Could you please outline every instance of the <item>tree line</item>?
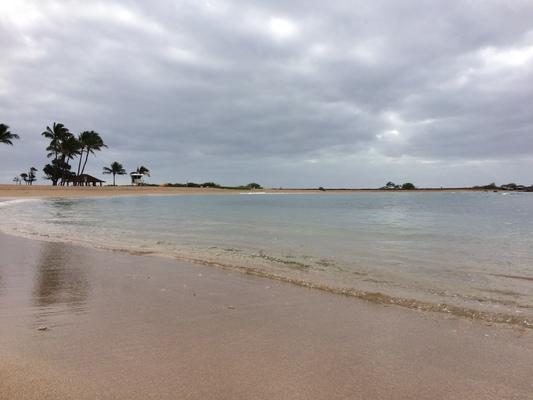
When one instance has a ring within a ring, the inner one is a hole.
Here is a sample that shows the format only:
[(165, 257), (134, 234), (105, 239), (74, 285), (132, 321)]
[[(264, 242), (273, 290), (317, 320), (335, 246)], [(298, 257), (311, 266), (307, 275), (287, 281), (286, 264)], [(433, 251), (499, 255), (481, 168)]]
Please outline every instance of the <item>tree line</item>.
[[(48, 158), (52, 160), (43, 167), (44, 178), (51, 181), (53, 186), (62, 185), (67, 185), (71, 182), (75, 185), (80, 185), (88, 163), (89, 157), (107, 147), (99, 133), (93, 130), (84, 131), (75, 136), (64, 124), (55, 122), (51, 126), (47, 126), (41, 135), (50, 141), (46, 149)], [(0, 143), (12, 146), (14, 141), (20, 139), (19, 135), (11, 132), (8, 125), (0, 123)], [(31, 167), (28, 171), (20, 174), (12, 180), (20, 185), (24, 182), (29, 185), (37, 180), (36, 176), (37, 168)], [(104, 167), (102, 173), (113, 175), (113, 185), (115, 186), (115, 175), (126, 175), (126, 171), (120, 162), (115, 161), (108, 167)], [(145, 176), (150, 176), (149, 169), (141, 165), (132, 174), (136, 173)]]
[[(73, 134), (61, 123), (54, 122), (51, 128), (48, 125), (42, 135), (49, 140), (47, 157), (51, 158), (51, 162), (43, 167), (44, 177), (52, 182), (52, 185), (64, 185), (71, 181), (75, 184), (77, 183), (74, 177), (79, 177), (83, 175), (90, 155), (107, 147), (99, 133), (92, 131), (85, 131), (80, 133), (77, 137)], [(79, 156), (78, 164), (76, 172), (72, 171), (72, 167), (71, 163)]]

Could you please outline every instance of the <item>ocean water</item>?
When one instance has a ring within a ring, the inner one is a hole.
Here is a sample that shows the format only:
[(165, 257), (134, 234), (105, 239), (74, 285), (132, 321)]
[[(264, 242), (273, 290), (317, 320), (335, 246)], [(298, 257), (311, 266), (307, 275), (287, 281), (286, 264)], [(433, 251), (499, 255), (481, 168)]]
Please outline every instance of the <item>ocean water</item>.
[(449, 312), (487, 320), (533, 326), (533, 194), (478, 192), (394, 193), (209, 195), (155, 196), (71, 199), (14, 200), (0, 203), (0, 230), (12, 234), (54, 241), (72, 242), (87, 246), (177, 258), (280, 280), (385, 303), (394, 303), (412, 308)]

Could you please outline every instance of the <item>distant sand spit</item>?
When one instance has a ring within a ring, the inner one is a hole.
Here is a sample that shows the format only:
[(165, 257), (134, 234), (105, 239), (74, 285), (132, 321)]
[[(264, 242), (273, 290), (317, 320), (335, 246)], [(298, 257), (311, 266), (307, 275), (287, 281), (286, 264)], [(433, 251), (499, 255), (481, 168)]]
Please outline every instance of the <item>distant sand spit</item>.
[(29, 186), (23, 185), (0, 185), (0, 197), (9, 198), (34, 197), (48, 198), (55, 197), (65, 197), (69, 198), (84, 197), (118, 196), (131, 195), (135, 196), (140, 195), (155, 195), (200, 194), (237, 194), (243, 191), (235, 190), (204, 188), (181, 188), (169, 187), (147, 186), (120, 186), (86, 187), (38, 185)]
[(293, 194), (322, 193), (320, 194), (338, 193), (399, 192), (405, 193), (422, 192), (439, 192), (474, 191), (469, 189), (423, 189), (411, 191), (402, 191), (374, 189), (328, 189), (324, 191), (316, 189), (269, 189), (250, 191), (252, 190), (230, 189), (202, 188), (176, 187), (154, 186), (120, 186), (86, 187), (39, 185), (28, 186), (26, 185), (0, 185), (0, 198), (44, 197), (48, 198), (55, 197), (68, 197), (72, 198), (83, 197), (120, 196), (128, 195), (132, 196), (145, 195), (179, 195), (220, 194), (263, 193), (278, 194), (282, 193)]

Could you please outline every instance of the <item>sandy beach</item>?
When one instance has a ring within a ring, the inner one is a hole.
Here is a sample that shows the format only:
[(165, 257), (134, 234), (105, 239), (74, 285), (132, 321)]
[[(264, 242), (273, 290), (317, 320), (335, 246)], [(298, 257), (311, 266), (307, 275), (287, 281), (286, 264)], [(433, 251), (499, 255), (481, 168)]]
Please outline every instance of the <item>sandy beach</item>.
[[(186, 187), (142, 186), (118, 186), (86, 187), (39, 185), (16, 185), (0, 184), (0, 198), (47, 198), (62, 197), (66, 198), (87, 197), (156, 195), (172, 195), (225, 194), (223, 195), (234, 194), (259, 192), (272, 193), (297, 193), (301, 194), (310, 193), (357, 193), (380, 192), (391, 192), (391, 190), (373, 189), (328, 189), (324, 191), (316, 189), (263, 189), (252, 191), (241, 189), (194, 188)], [(423, 189), (404, 191), (402, 192), (439, 192), (476, 191), (473, 189)]]
[(0, 234), (0, 399), (387, 399), (529, 399), (533, 390), (533, 337), (530, 330), (496, 324), (492, 325), (443, 315), (384, 306), (264, 279), (168, 259), (93, 250), (66, 244), (42, 242)]
[(79, 1), (0, 0), (0, 300), (0, 400), (533, 400), (533, 112), (533, 1), (333, 1)]
[(0, 198), (50, 198), (63, 197), (67, 198), (86, 197), (120, 196), (155, 195), (201, 194), (237, 194), (244, 191), (235, 190), (208, 188), (185, 188), (173, 187), (151, 186), (112, 186), (92, 187), (39, 185), (0, 185)]

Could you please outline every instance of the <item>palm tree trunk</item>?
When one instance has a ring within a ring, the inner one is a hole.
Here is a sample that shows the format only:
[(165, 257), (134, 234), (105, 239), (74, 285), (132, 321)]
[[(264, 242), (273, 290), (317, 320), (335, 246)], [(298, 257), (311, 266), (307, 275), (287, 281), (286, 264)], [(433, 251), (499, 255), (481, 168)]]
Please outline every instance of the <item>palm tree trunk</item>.
[(77, 176), (80, 176), (80, 171), (83, 155), (84, 149), (82, 148), (81, 150), (79, 163), (77, 171)]
[[(83, 167), (81, 172), (83, 175), (88, 159), (89, 155), (89, 151), (87, 151), (85, 162), (84, 161)], [(81, 162), (81, 157), (80, 160)]]
[(115, 181), (115, 173), (113, 173), (113, 186), (116, 186)]
[(69, 161), (72, 159), (69, 157), (67, 157), (66, 162), (67, 168), (65, 170), (65, 181), (66, 181), (65, 183), (67, 187), (69, 184), (69, 182), (67, 178), (67, 171), (70, 171), (70, 166)]
[(66, 175), (67, 167), (70, 165), (68, 164), (69, 158), (67, 157), (63, 157), (63, 163), (65, 164), (62, 173), (61, 186), (65, 186), (66, 180)]

